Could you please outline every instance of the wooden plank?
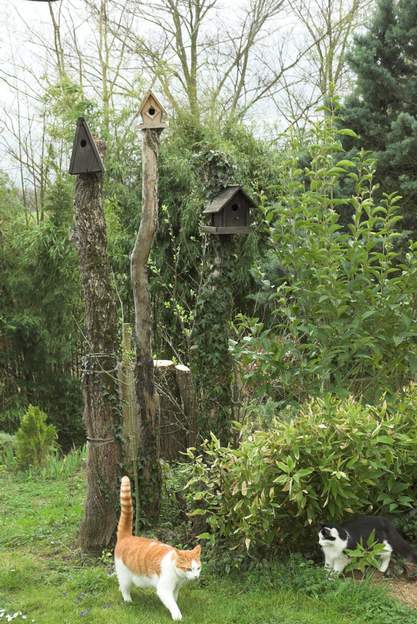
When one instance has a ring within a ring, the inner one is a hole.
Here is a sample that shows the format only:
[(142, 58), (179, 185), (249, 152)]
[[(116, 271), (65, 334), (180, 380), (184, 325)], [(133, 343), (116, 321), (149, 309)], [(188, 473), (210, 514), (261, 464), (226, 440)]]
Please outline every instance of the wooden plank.
[(248, 234), (251, 230), (251, 226), (231, 226), (227, 227), (225, 226), (219, 227), (204, 225), (202, 225), (201, 228), (202, 231), (217, 235), (240, 234)]

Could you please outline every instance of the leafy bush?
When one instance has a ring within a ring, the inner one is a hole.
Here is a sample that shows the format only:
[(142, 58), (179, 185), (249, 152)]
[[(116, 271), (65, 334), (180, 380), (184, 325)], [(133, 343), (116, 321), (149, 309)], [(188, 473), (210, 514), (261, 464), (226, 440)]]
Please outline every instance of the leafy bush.
[(13, 434), (19, 426), (20, 416), (30, 402), (41, 407), (58, 430), (60, 443), (67, 449), (82, 442), (82, 395), (78, 372), (77, 356), (82, 340), (80, 327), (73, 321), (82, 315), (77, 253), (68, 236), (68, 229), (72, 222), (73, 193), (71, 179), (56, 172), (53, 183), (48, 184), (40, 208), (39, 221), (29, 218), (24, 207), (19, 204), (14, 211), (12, 197), (9, 202), (2, 194), (2, 184), (0, 175), (0, 235), (2, 242), (0, 253), (0, 271), (1, 275), (0, 304), (0, 429)]
[[(316, 524), (329, 519), (338, 520), (352, 513), (395, 512), (409, 508), (415, 498), (417, 478), (417, 425), (412, 401), (401, 411), (388, 409), (386, 402), (374, 407), (365, 405), (350, 397), (343, 399), (328, 395), (321, 399), (310, 400), (301, 407), (297, 416), (288, 420), (275, 418), (268, 431), (256, 431), (247, 435), (242, 431), (238, 448), (222, 447), (214, 436), (202, 446), (201, 451), (188, 450), (192, 462), (184, 467), (190, 477), (185, 490), (191, 516), (201, 516), (208, 528), (201, 536), (219, 544), (224, 543), (233, 548), (270, 552), (271, 548), (284, 550), (307, 547), (317, 543)], [(408, 390), (416, 399), (416, 391), (414, 386)]]
[(395, 525), (406, 538), (412, 543), (417, 543), (417, 509), (415, 508), (395, 519)]
[[(242, 377), (256, 396), (270, 396), (276, 400), (297, 402), (325, 391), (363, 395), (373, 402), (386, 390), (395, 391), (414, 377), (417, 370), (417, 321), (415, 299), (417, 284), (417, 247), (413, 243), (404, 255), (400, 250), (398, 205), (401, 199), (397, 194), (385, 195), (380, 202), (375, 200), (377, 186), (373, 181), (375, 164), (364, 151), (351, 160), (344, 158), (340, 140), (347, 131), (334, 129), (333, 112), (328, 114), (312, 131), (308, 166), (300, 165), (299, 154), (303, 147), (296, 139), (292, 146), (282, 174), (283, 197), (279, 202), (265, 208), (265, 221), (269, 229), (270, 245), (266, 260), (259, 262), (255, 271), (260, 289), (259, 317), (240, 319), (237, 326), (237, 339), (232, 343), (233, 353), (240, 364)], [(350, 196), (341, 197), (341, 182), (346, 179), (353, 183)], [(347, 211), (345, 226), (338, 214), (342, 208)]]
[(37, 467), (41, 467), (45, 464), (55, 447), (57, 435), (56, 428), (52, 425), (46, 424), (47, 415), (35, 406), (29, 405), (27, 410), (22, 418), (20, 427), (16, 434), (16, 454), (19, 467), (25, 469), (32, 466)]
[(15, 442), (15, 437), (7, 433), (0, 431), (0, 465), (4, 466), (9, 467), (13, 464), (14, 460), (14, 453), (16, 441)]
[(18, 429), (20, 422), (22, 416), (25, 410), (24, 407), (15, 406), (0, 412), (0, 430), (10, 434), (14, 433)]

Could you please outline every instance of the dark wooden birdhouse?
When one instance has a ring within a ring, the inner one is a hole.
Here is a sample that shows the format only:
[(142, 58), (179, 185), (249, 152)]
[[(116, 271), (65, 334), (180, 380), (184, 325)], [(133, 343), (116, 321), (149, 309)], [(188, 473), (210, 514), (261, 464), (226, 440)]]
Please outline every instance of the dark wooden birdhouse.
[(201, 226), (203, 231), (218, 235), (237, 234), (245, 234), (250, 232), (250, 209), (256, 206), (255, 202), (244, 192), (240, 186), (230, 186), (225, 189), (213, 199), (204, 211), (204, 214), (209, 216), (209, 224)]
[(165, 121), (166, 111), (155, 95), (150, 90), (145, 96), (140, 107), (139, 111), (142, 117), (142, 123), (140, 126), (141, 129), (153, 129), (164, 128), (168, 125)]
[(95, 142), (91, 134), (86, 121), (82, 118), (78, 118), (77, 125), (73, 146), (69, 169), (69, 173), (73, 175), (88, 173), (104, 173), (104, 166), (99, 153)]

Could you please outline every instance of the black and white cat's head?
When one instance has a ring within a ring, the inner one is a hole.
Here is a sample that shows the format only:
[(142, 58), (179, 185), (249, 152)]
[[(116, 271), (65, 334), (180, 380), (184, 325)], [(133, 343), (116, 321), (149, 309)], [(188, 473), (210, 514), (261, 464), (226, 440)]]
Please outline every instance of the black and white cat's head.
[(319, 536), (319, 544), (323, 547), (334, 547), (338, 548), (342, 547), (346, 547), (348, 535), (346, 530), (333, 524), (326, 524), (321, 526), (318, 534)]

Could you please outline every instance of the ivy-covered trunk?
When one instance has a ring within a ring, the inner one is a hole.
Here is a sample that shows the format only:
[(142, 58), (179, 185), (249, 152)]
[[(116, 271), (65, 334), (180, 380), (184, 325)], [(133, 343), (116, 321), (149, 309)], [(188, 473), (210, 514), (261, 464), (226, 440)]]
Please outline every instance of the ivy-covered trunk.
[(97, 552), (108, 546), (113, 537), (117, 522), (119, 462), (120, 452), (117, 436), (120, 425), (120, 418), (117, 379), (117, 320), (115, 300), (107, 251), (106, 227), (101, 199), (101, 174), (82, 174), (77, 176), (75, 196), (75, 222), (73, 239), (79, 253), (81, 281), (85, 305), (85, 338), (86, 342), (83, 371), (84, 415), (88, 446), (87, 473), (87, 493), (84, 518), (80, 530), (80, 544), (84, 551)]
[(191, 366), (196, 383), (199, 406), (199, 418), (198, 427), (200, 435), (206, 436), (211, 431), (225, 444), (229, 442), (232, 417), (232, 379), (233, 363), (229, 351), (229, 324), (231, 320), (233, 301), (231, 282), (233, 275), (232, 271), (235, 260), (233, 256), (233, 241), (231, 236), (212, 236), (209, 253), (211, 257), (208, 277), (200, 292), (196, 307), (196, 317), (192, 335), (192, 357)]

